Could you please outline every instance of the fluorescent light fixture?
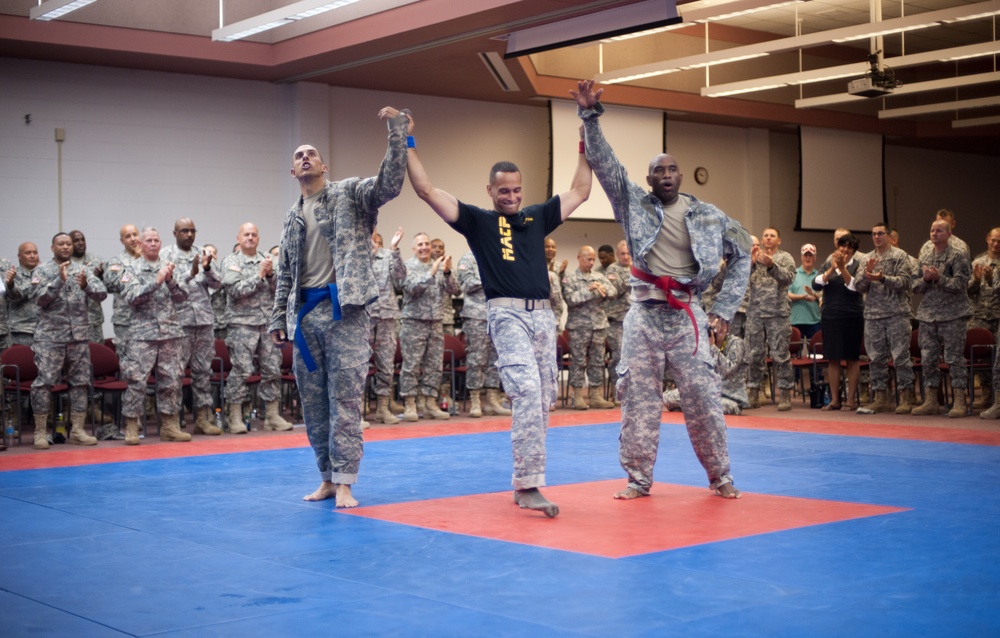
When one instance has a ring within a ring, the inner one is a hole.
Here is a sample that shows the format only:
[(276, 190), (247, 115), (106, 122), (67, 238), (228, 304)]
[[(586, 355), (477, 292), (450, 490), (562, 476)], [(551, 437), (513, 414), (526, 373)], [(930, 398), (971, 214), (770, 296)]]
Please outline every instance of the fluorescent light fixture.
[(952, 120), (952, 128), (960, 128), (981, 126), (985, 126), (995, 124), (1000, 124), (1000, 116), (993, 116), (989, 117), (972, 118), (961, 120)]
[(888, 35), (910, 31), (923, 29), (940, 25), (938, 21), (924, 23), (907, 26), (902, 26), (894, 28), (889, 28), (858, 35), (854, 35), (835, 39), (831, 40), (836, 43), (842, 43), (875, 37)]
[[(883, 96), (889, 98), (894, 96), (912, 94), (936, 90), (941, 90), (987, 83), (1000, 82), (1000, 72), (990, 72), (908, 84), (898, 87), (890, 94)], [(796, 108), (807, 108), (862, 101), (871, 99), (843, 92), (834, 94), (796, 100), (795, 104)]]
[[(680, 8), (681, 16), (685, 21), (653, 29), (607, 38), (603, 42), (619, 41), (652, 35), (672, 30), (693, 26), (694, 24), (725, 19), (796, 4), (808, 1), (807, 0), (747, 0), (736, 0), (736, 1), (685, 11), (686, 4)], [(717, 12), (731, 8), (729, 12), (721, 14)]]
[[(717, 97), (761, 90), (787, 85), (793, 86), (860, 76), (867, 70), (867, 64), (860, 63), (841, 65), (794, 73), (777, 75), (754, 79), (716, 85), (701, 88), (701, 96)], [(1000, 40), (885, 59), (884, 63), (892, 68), (897, 69), (943, 61), (1000, 54)], [(818, 101), (841, 96), (837, 95), (797, 100), (796, 107), (801, 108), (826, 105), (834, 102)], [(894, 94), (905, 92), (905, 86), (896, 90)]]
[(763, 57), (769, 55), (768, 53), (747, 53), (747, 54), (725, 57), (715, 60), (694, 63), (679, 67), (682, 70), (687, 70), (706, 67), (718, 64), (723, 64), (760, 57)]
[(88, 5), (96, 0), (46, 0), (38, 5), (30, 8), (29, 17), (32, 20), (48, 21), (59, 18), (71, 12)]
[[(867, 23), (737, 47), (705, 54), (641, 65), (598, 74), (594, 77), (598, 82), (610, 84), (668, 73), (703, 62), (720, 65), (722, 60), (747, 59), (737, 56), (775, 53), (818, 46), (842, 39), (861, 39), (889, 31), (906, 30), (936, 26), (944, 21), (993, 11), (1000, 12), (1000, 0), (991, 1), (955, 7), (872, 23)], [(774, 84), (769, 81), (762, 84)]]
[(646, 0), (638, 3), (585, 15), (510, 33), (507, 40), (507, 48), (504, 58), (510, 58), (605, 39), (613, 37), (672, 25), (681, 22), (677, 12), (675, 0)]
[(315, 16), (359, 1), (359, 0), (302, 0), (281, 8), (260, 14), (251, 18), (212, 30), (212, 40), (228, 42), (238, 40), (300, 20)]
[(1000, 105), (1000, 95), (991, 97), (972, 99), (893, 109), (886, 109), (879, 111), (879, 119), (885, 119), (938, 113), (956, 110), (962, 110), (987, 107)]

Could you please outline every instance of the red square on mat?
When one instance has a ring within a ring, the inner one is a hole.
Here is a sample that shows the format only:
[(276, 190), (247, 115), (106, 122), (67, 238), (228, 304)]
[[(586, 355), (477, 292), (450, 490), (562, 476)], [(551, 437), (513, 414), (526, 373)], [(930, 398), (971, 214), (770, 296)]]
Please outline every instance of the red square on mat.
[(559, 517), (550, 520), (540, 513), (521, 509), (513, 503), (512, 491), (357, 508), (342, 513), (443, 531), (612, 558), (644, 554), (707, 543), (839, 521), (901, 512), (904, 508), (747, 493), (739, 500), (726, 500), (713, 495), (709, 489), (658, 483), (651, 496), (628, 501), (614, 500), (611, 495), (624, 487), (622, 479), (544, 488), (545, 497), (561, 506)]

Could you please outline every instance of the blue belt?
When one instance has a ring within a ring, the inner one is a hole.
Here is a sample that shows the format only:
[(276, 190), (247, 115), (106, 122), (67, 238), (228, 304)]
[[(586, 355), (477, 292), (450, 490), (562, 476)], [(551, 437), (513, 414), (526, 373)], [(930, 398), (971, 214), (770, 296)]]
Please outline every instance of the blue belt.
[(298, 312), (295, 339), (295, 343), (309, 372), (315, 371), (317, 366), (309, 350), (301, 327), (303, 317), (311, 311), (321, 302), (326, 299), (331, 299), (333, 321), (341, 320), (341, 311), (336, 283), (332, 283), (322, 288), (300, 288), (300, 298), (303, 303)]

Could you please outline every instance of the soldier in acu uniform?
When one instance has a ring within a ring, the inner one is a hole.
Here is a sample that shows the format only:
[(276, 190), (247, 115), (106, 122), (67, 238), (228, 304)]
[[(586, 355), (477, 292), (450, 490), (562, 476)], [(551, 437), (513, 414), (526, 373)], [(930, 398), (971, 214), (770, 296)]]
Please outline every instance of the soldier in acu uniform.
[(68, 439), (70, 443), (80, 445), (97, 445), (97, 439), (87, 434), (83, 426), (86, 418), (87, 394), (91, 379), (91, 367), (89, 347), (89, 328), (87, 320), (87, 300), (92, 299), (99, 303), (107, 296), (106, 289), (94, 272), (71, 261), (72, 241), (67, 233), (59, 233), (53, 237), (53, 260), (36, 270), (35, 276), (38, 281), (31, 299), (39, 306), (38, 322), (33, 347), (38, 375), (32, 385), (31, 399), (35, 422), (34, 449), (48, 449), (46, 420), (50, 410), (52, 387), (59, 382), (64, 373), (69, 388), (71, 429)]
[(616, 261), (605, 270), (605, 276), (615, 289), (614, 299), (609, 299), (605, 308), (608, 320), (607, 341), (610, 357), (608, 368), (612, 381), (617, 382), (617, 368), (621, 358), (621, 349), (623, 334), (623, 323), (631, 304), (630, 298), (631, 290), (630, 282), (631, 259), (626, 241), (622, 240), (615, 246), (615, 253)]
[(393, 401), (393, 378), (401, 315), (396, 290), (401, 287), (406, 276), (406, 268), (400, 254), (399, 244), (403, 236), (403, 229), (399, 227), (391, 239), (389, 248), (383, 248), (381, 235), (373, 233), (372, 267), (378, 287), (378, 298), (370, 307), (371, 325), (371, 338), (375, 368), (374, 386), (377, 402), (375, 420), (387, 424), (397, 424), (400, 420), (394, 415), (403, 411), (402, 407)]
[[(610, 200), (616, 220), (622, 225), (632, 258), (632, 304), (624, 323), (624, 334), (617, 392), (623, 404), (619, 456), (628, 477), (627, 488), (615, 494), (616, 499), (633, 499), (650, 494), (659, 441), (664, 368), (668, 368), (677, 385), (691, 443), (708, 477), (710, 489), (723, 498), (740, 498), (730, 473), (726, 426), (722, 412), (719, 374), (715, 371), (710, 341), (712, 333), (724, 335), (745, 291), (750, 267), (750, 237), (741, 226), (717, 208), (680, 192), (682, 176), (677, 162), (669, 154), (653, 157), (646, 180), (652, 192), (631, 181), (604, 137), (598, 120), (604, 111), (599, 99), (604, 90), (593, 91), (593, 81), (580, 81), (574, 94), (584, 126), (588, 160)], [(715, 299), (712, 316), (704, 313), (698, 299), (716, 275), (723, 260), (727, 263), (727, 276)]]
[(12, 286), (8, 293), (8, 318), (10, 334), (12, 343), (31, 347), (33, 342), (39, 311), (39, 307), (35, 302), (37, 295), (36, 291), (39, 281), (33, 274), (39, 263), (38, 249), (34, 243), (26, 242), (20, 245), (18, 251), (18, 259), (19, 263), (16, 269), (16, 276)]
[(387, 153), (376, 176), (330, 182), (325, 179), (328, 170), (315, 146), (303, 145), (294, 151), (291, 175), (299, 182), (301, 196), (286, 216), (281, 244), (279, 278), (269, 330), (275, 343), (287, 348), (287, 340), (294, 340), (294, 370), (302, 402), (304, 422), (322, 480), (320, 487), (303, 500), (335, 499), (336, 507), (357, 507), (351, 486), (356, 482), (363, 451), (361, 412), (364, 385), (370, 357), (368, 305), (376, 301), (379, 293), (372, 267), (370, 239), (376, 225), (379, 208), (396, 197), (403, 186), (406, 156), (406, 118), (389, 106), (378, 112), (381, 119), (388, 120), (389, 140)]
[[(989, 330), (993, 334), (995, 341), (1000, 335), (998, 328), (1000, 321), (1000, 297), (995, 293), (993, 284), (1000, 275), (1000, 226), (990, 230), (986, 237), (987, 251), (972, 261), (972, 274), (968, 290), (973, 309), (973, 316), (969, 322), (969, 328), (977, 327)], [(991, 375), (989, 371), (979, 372), (981, 393), (973, 406), (974, 409), (982, 409), (991, 405)]]
[[(571, 354), (569, 384), (573, 391), (573, 409), (604, 408), (614, 407), (613, 403), (607, 401), (601, 397), (604, 379), (604, 366), (606, 334), (608, 322), (605, 310), (606, 301), (616, 295), (617, 291), (602, 273), (594, 271), (596, 253), (591, 246), (582, 246), (577, 254), (578, 269), (563, 278), (563, 294), (568, 308), (566, 327), (569, 333), (569, 342)], [(589, 380), (589, 403), (582, 395)]]
[(463, 319), (462, 328), (466, 336), (467, 354), (466, 385), (470, 395), (471, 403), (469, 416), (476, 418), (486, 415), (511, 415), (511, 411), (502, 406), (500, 398), (500, 382), (496, 364), (498, 355), (488, 333), (487, 318), (487, 302), (475, 256), (472, 251), (468, 251), (461, 257), (458, 267), (458, 280), (464, 297), (464, 301), (461, 315)]
[[(86, 238), (83, 232), (78, 230), (74, 230), (69, 233), (73, 243), (73, 261), (81, 264), (93, 270), (98, 278), (103, 278), (104, 264), (100, 257), (87, 252)], [(102, 304), (89, 299), (88, 304), (88, 320), (91, 331), (90, 341), (96, 343), (104, 343), (103, 325), (105, 318)]]

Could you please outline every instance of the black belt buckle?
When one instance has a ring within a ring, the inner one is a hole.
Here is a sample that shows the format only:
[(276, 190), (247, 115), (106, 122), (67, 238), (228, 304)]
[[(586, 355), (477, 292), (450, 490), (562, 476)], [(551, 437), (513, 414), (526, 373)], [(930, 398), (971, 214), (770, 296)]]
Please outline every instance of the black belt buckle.
[(525, 311), (535, 311), (535, 304), (536, 300), (532, 299), (524, 299)]

